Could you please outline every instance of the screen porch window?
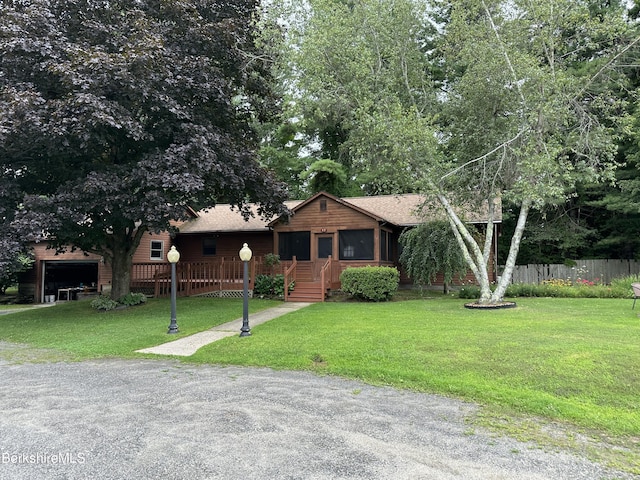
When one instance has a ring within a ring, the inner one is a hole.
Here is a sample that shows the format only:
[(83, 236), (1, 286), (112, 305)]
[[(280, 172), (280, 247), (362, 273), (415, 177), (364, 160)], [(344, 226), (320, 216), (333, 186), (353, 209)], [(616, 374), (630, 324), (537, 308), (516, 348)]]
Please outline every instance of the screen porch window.
[(344, 230), (339, 232), (339, 248), (340, 260), (374, 260), (374, 229), (367, 229), (365, 230)]
[(157, 240), (151, 240), (150, 245), (150, 260), (163, 260), (164, 256), (164, 242)]
[(279, 242), (278, 251), (281, 260), (292, 260), (294, 255), (298, 261), (310, 261), (311, 241), (311, 236), (309, 231), (300, 231), (298, 232), (283, 232), (279, 233), (278, 238)]
[(380, 259), (383, 261), (388, 261), (392, 260), (392, 233), (381, 229), (380, 241)]
[(380, 233), (380, 260), (385, 261), (389, 260), (388, 259), (388, 253), (387, 249), (388, 241), (388, 234), (386, 231), (382, 230)]

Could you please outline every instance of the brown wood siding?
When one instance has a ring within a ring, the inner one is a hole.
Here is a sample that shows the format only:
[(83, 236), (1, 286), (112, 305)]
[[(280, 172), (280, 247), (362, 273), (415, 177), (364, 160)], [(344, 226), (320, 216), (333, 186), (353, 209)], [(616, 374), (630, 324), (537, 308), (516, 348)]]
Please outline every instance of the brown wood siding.
[[(166, 255), (173, 243), (170, 235), (167, 231), (159, 234), (147, 234), (143, 235), (139, 245), (133, 257), (133, 263), (145, 263), (158, 261), (159, 262), (166, 262)], [(161, 260), (151, 258), (151, 241), (163, 241), (163, 255)]]
[[(179, 236), (177, 240), (177, 247), (181, 254), (181, 260), (190, 261), (202, 261), (213, 260), (221, 258), (230, 259), (237, 258), (244, 243), (247, 243), (252, 252), (254, 257), (261, 257), (267, 254), (274, 252), (273, 237), (272, 232), (267, 231), (263, 232), (231, 233), (193, 234), (187, 234)], [(203, 255), (202, 248), (202, 242), (204, 238), (212, 238), (213, 236), (216, 240), (216, 255)]]
[[(380, 230), (377, 220), (332, 199), (324, 197), (320, 197), (296, 211), (287, 223), (281, 222), (274, 226), (274, 253), (279, 251), (278, 233), (282, 232), (305, 231), (311, 232), (311, 259), (317, 258), (317, 243), (316, 239), (318, 235), (328, 235), (333, 234), (333, 246), (334, 258), (338, 258), (339, 240), (338, 232), (342, 230), (351, 230), (372, 229), (374, 233), (374, 258), (368, 261), (369, 265), (379, 263), (380, 253)], [(321, 210), (321, 201), (326, 202), (326, 210)]]

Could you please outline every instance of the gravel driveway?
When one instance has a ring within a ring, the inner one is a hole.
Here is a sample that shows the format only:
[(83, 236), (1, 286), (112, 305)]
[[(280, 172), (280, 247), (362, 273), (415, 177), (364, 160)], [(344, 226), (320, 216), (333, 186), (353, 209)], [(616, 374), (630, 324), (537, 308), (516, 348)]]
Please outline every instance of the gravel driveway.
[(13, 364), (0, 360), (2, 412), (0, 419), (0, 478), (5, 479), (327, 479), (598, 479), (631, 478), (568, 454), (547, 452), (516, 441), (471, 431), (464, 419), (476, 411), (473, 405), (437, 396), (368, 386), (358, 382), (300, 372), (276, 371), (268, 369), (185, 365), (171, 360), (110, 360), (75, 363), (62, 362)]

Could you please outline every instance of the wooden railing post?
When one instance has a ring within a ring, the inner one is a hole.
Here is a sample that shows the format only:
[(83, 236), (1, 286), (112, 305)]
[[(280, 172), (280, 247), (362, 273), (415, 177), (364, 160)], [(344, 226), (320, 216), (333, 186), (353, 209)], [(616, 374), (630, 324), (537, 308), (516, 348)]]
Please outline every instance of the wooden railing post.
[(256, 259), (254, 256), (251, 261), (250, 275), (249, 280), (249, 289), (252, 290), (254, 289), (256, 270)]
[(297, 265), (297, 261), (296, 256), (292, 256), (292, 264), (285, 270), (284, 275), (284, 298), (285, 302), (288, 301), (289, 286), (291, 282), (295, 280), (296, 275), (295, 272)]

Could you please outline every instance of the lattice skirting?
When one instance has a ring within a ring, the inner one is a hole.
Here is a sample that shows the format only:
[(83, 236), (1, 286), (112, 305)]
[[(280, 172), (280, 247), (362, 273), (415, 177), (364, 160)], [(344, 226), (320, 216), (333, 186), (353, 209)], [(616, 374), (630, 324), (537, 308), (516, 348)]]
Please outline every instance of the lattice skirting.
[[(214, 291), (196, 295), (196, 296), (203, 297), (228, 298), (243, 298), (244, 293), (243, 290), (218, 290)], [(253, 291), (248, 289), (248, 295), (251, 299), (253, 296)]]

